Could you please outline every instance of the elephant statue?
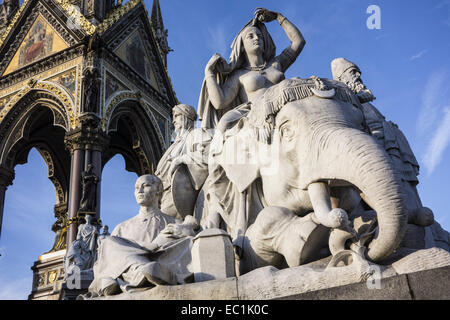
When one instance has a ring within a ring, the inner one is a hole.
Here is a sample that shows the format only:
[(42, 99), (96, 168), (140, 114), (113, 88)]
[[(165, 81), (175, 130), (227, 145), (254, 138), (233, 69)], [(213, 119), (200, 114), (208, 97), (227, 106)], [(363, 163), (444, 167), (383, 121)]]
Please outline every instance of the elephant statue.
[[(219, 126), (228, 128), (216, 131), (210, 147), (209, 162), (208, 193), (206, 197), (209, 207), (206, 225), (213, 226), (224, 222), (237, 248), (250, 247), (259, 241), (245, 241), (246, 237), (257, 229), (262, 234), (258, 239), (270, 239), (270, 245), (264, 245), (266, 252), (277, 252), (285, 256), (289, 266), (303, 263), (297, 254), (297, 264), (285, 255), (286, 251), (296, 250), (291, 243), (286, 250), (281, 241), (283, 230), (292, 230), (293, 222), (279, 223), (278, 219), (310, 218), (308, 223), (313, 222), (329, 230), (337, 230), (352, 235), (351, 222), (347, 213), (361, 206), (361, 199), (376, 212), (375, 228), (369, 243), (365, 242), (366, 250), (365, 255), (370, 261), (378, 262), (388, 257), (399, 246), (407, 226), (408, 214), (403, 201), (404, 196), (399, 180), (389, 156), (367, 131), (360, 103), (356, 95), (341, 82), (313, 77), (306, 79), (295, 78), (284, 80), (271, 88), (233, 123)], [(251, 227), (259, 221), (267, 227)], [(308, 248), (310, 252), (321, 249)], [(286, 242), (296, 241), (288, 237)], [(307, 241), (308, 235), (302, 238)]]

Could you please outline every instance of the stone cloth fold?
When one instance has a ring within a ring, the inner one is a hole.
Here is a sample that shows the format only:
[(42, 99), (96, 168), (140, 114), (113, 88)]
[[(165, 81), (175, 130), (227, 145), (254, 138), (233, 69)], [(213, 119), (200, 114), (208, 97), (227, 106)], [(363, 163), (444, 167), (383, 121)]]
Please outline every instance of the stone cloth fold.
[(133, 288), (147, 285), (170, 284), (179, 284), (184, 283), (188, 277), (192, 275), (191, 266), (191, 250), (193, 237), (186, 237), (179, 239), (169, 239), (156, 251), (151, 249), (152, 242), (167, 225), (178, 221), (171, 217), (162, 213), (157, 213), (147, 216), (140, 214), (118, 225), (114, 230), (111, 236), (104, 238), (98, 250), (98, 259), (94, 265), (94, 279), (89, 288), (89, 292), (95, 295), (102, 295), (107, 286), (115, 283), (124, 291)]

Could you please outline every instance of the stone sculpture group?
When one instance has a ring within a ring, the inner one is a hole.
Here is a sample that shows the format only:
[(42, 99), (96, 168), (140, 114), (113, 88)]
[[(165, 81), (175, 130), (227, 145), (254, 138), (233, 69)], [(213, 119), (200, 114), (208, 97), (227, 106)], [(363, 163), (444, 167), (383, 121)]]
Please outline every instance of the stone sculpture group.
[[(155, 175), (140, 176), (136, 181), (135, 194), (140, 210), (138, 215), (118, 225), (110, 235), (104, 236), (97, 250), (97, 256), (93, 269), (94, 280), (89, 289), (91, 297), (129, 292), (136, 288), (178, 284), (244, 275), (258, 268), (270, 266), (279, 269), (293, 268), (319, 261), (327, 261), (330, 276), (327, 281), (339, 283), (339, 272), (334, 269), (340, 264), (359, 264), (362, 278), (370, 276), (369, 264), (393, 264), (421, 249), (439, 247), (446, 261), (450, 261), (449, 236), (434, 220), (432, 211), (422, 205), (417, 189), (419, 165), (405, 137), (396, 124), (388, 120), (370, 103), (376, 98), (363, 83), (359, 66), (341, 57), (331, 62), (333, 80), (319, 77), (285, 79), (284, 73), (300, 54), (306, 43), (300, 31), (285, 16), (259, 7), (254, 16), (237, 35), (231, 46), (232, 52), (228, 63), (216, 53), (207, 64), (199, 101), (198, 112), (202, 127), (193, 128), (198, 115), (193, 107), (183, 104), (173, 107), (174, 141), (160, 160)], [(277, 56), (275, 45), (264, 24), (277, 20), (289, 39), (291, 44)], [(298, 274), (298, 281), (313, 281)]]

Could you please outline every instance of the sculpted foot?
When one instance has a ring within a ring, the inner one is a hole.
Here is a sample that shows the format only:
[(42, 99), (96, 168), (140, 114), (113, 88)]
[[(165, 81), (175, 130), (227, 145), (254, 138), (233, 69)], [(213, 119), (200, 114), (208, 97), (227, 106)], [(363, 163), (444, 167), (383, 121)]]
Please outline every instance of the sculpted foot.
[(150, 262), (141, 267), (139, 271), (146, 279), (150, 284), (156, 285), (177, 284), (177, 280), (174, 274), (167, 268), (158, 263), (154, 262)]

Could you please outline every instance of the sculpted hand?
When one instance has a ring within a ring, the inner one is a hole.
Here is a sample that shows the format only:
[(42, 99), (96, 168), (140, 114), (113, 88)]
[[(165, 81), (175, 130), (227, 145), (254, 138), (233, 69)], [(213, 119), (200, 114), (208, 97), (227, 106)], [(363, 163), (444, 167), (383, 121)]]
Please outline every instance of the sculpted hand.
[(183, 237), (192, 235), (192, 230), (193, 229), (188, 226), (180, 224), (168, 224), (164, 230), (160, 232), (170, 238), (178, 239)]
[(215, 73), (217, 64), (227, 65), (225, 64), (227, 64), (224, 58), (222, 58), (219, 54), (215, 53), (210, 59), (207, 64), (205, 68), (205, 75), (212, 74), (214, 74)]
[(257, 8), (254, 14), (258, 21), (265, 23), (267, 23), (277, 19), (278, 13), (273, 11), (270, 11), (264, 8), (258, 7), (260, 8)]
[(182, 157), (178, 157), (172, 160), (170, 167), (169, 172), (170, 177), (172, 177), (174, 173), (179, 166), (184, 163)]

